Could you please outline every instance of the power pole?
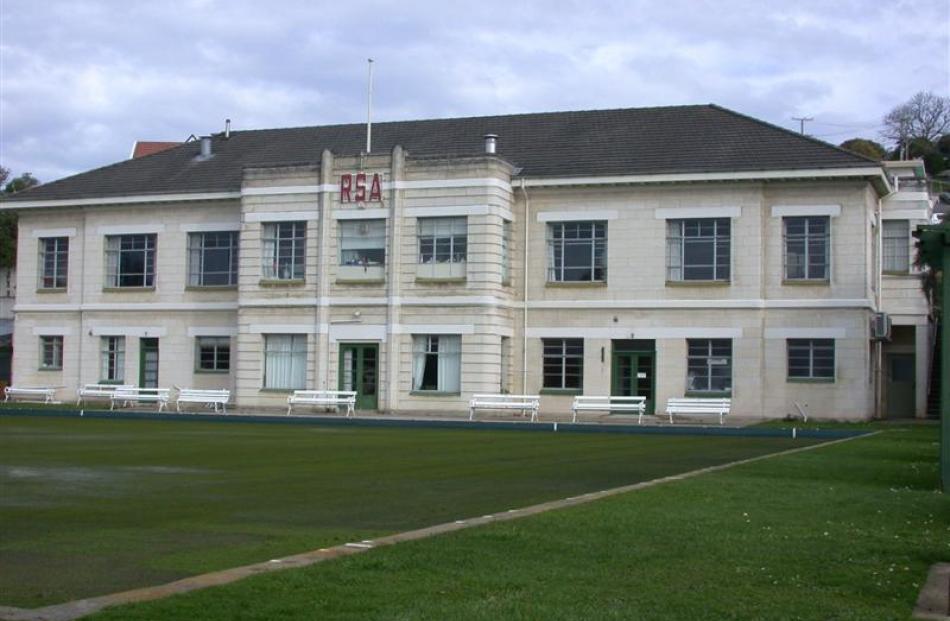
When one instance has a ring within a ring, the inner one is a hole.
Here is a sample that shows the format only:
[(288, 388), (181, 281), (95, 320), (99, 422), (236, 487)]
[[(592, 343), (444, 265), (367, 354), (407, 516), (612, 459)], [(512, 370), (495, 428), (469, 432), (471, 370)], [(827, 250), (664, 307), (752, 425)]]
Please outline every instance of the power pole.
[(792, 119), (800, 122), (800, 134), (804, 135), (804, 123), (815, 120), (813, 117), (792, 117)]

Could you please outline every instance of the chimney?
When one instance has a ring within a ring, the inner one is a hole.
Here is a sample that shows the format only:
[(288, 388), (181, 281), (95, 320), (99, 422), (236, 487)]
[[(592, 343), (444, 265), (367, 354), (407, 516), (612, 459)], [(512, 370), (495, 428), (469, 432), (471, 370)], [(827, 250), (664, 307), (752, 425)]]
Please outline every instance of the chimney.
[(212, 140), (211, 136), (200, 136), (200, 159), (209, 159), (212, 155)]
[(230, 131), (231, 121), (228, 117), (226, 120), (224, 135), (225, 140), (230, 138)]
[(483, 136), (484, 140), (484, 148), (486, 154), (496, 154), (496, 148), (498, 135), (489, 133)]

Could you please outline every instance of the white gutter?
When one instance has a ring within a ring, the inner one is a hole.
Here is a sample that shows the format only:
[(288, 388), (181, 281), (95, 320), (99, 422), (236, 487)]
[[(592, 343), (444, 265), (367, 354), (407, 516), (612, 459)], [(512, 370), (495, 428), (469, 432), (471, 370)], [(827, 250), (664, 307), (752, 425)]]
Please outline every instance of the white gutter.
[(0, 202), (0, 210), (13, 210), (39, 208), (92, 206), (174, 202), (200, 201), (238, 199), (243, 195), (239, 192), (184, 193), (145, 195), (134, 195), (109, 197), (45, 200), (11, 200)]

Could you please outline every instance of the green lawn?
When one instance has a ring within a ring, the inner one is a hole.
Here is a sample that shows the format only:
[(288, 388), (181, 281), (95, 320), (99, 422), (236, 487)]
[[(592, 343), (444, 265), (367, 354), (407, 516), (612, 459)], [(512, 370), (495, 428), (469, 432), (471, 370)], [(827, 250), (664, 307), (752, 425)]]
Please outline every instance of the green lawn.
[[(259, 576), (217, 588), (103, 612), (95, 620), (224, 619), (250, 620), (373, 619), (684, 619), (907, 620), (930, 563), (950, 560), (950, 499), (936, 492), (937, 427), (885, 425), (881, 434), (658, 486), (569, 509), (399, 545), (302, 569)], [(672, 447), (674, 438), (613, 438), (618, 443), (660, 440)], [(711, 438), (699, 438), (698, 446), (716, 444)], [(570, 438), (570, 443), (598, 440), (593, 438)]]
[[(170, 581), (177, 578), (322, 547), (494, 512), (658, 477), (806, 444), (803, 440), (550, 433), (544, 432), (348, 428), (332, 426), (90, 419), (12, 416), (8, 410), (0, 419), (0, 605), (33, 607)], [(564, 547), (555, 532), (540, 550)], [(473, 565), (466, 552), (452, 573)], [(503, 546), (482, 553), (509, 556)], [(293, 583), (301, 577), (281, 577)]]

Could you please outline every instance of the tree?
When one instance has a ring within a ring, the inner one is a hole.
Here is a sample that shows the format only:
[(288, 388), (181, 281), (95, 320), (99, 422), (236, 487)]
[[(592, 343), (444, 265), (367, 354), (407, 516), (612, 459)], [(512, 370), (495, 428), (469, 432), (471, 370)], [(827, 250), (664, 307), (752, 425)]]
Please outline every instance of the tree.
[(887, 152), (884, 146), (874, 141), (860, 138), (854, 138), (841, 143), (839, 146), (854, 153), (877, 160), (883, 160)]
[(13, 179), (4, 187), (4, 193), (11, 194), (21, 191), (39, 184), (39, 181), (29, 172), (25, 172), (20, 176)]
[(899, 147), (907, 145), (910, 140), (922, 138), (932, 143), (937, 141), (941, 135), (950, 132), (950, 97), (941, 97), (932, 93), (920, 91), (905, 103), (894, 108), (883, 119), (884, 129), (881, 133), (886, 138)]
[[(15, 266), (16, 260), (17, 225), (17, 217), (15, 211), (0, 211), (0, 268), (11, 268)], [(4, 187), (4, 193), (12, 194), (39, 184), (38, 180), (30, 172), (26, 172), (6, 183)], [(0, 167), (0, 185), (4, 184), (9, 177), (10, 173), (8, 169)]]

